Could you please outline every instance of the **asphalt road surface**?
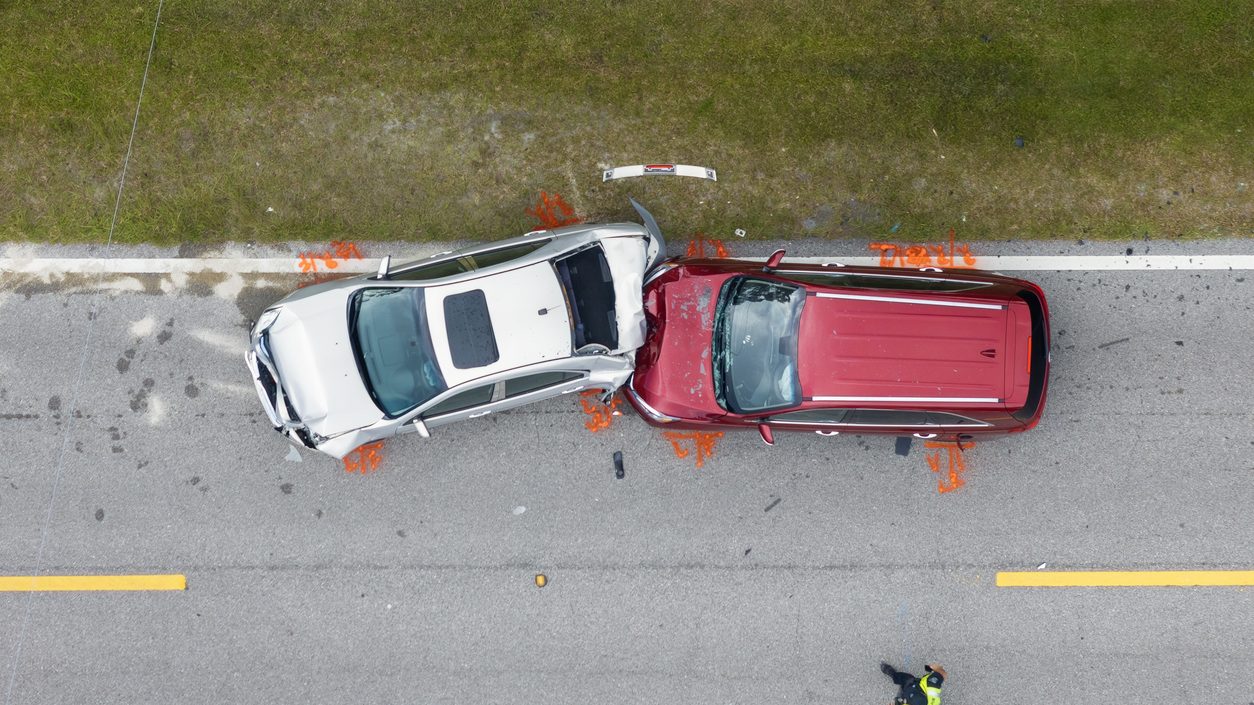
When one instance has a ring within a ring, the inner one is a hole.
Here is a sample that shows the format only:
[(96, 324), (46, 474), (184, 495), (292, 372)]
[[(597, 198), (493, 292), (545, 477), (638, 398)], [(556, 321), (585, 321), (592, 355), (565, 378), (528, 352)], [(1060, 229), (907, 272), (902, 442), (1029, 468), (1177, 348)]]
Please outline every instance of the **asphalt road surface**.
[[(594, 434), (577, 399), (563, 399), (387, 443), (375, 472), (347, 472), (340, 462), (305, 451), (292, 461), (289, 445), (269, 428), (242, 361), (249, 322), (301, 279), (294, 275), (247, 279), (244, 289), (211, 277), (69, 277), (5, 276), (0, 294), (0, 466), (0, 575), (185, 574), (186, 592), (0, 592), (0, 703), (887, 703), (894, 691), (879, 662), (918, 672), (928, 660), (946, 666), (945, 703), (1254, 703), (1254, 592), (1249, 588), (997, 588), (999, 570), (1249, 569), (1254, 563), (1254, 271), (1022, 273), (1044, 285), (1053, 314), (1053, 375), (1046, 414), (1036, 431), (980, 444), (965, 454), (960, 488), (941, 494), (920, 440), (902, 457), (893, 438), (783, 435), (772, 449), (750, 434), (724, 436), (698, 469), (692, 441), (671, 442), (628, 412)], [(611, 455), (622, 450), (627, 476), (616, 480)]]

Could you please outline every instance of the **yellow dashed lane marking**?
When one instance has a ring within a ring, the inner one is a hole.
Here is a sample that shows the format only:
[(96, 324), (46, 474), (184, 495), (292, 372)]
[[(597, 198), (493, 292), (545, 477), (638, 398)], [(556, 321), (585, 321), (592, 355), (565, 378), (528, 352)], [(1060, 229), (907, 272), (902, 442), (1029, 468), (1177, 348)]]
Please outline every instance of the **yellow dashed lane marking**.
[(1254, 570), (1244, 571), (1135, 571), (999, 572), (996, 576), (996, 586), (1001, 587), (1145, 587), (1168, 586), (1254, 586)]
[(97, 575), (95, 576), (0, 576), (0, 592), (65, 591), (137, 591), (186, 590), (186, 579), (184, 575)]

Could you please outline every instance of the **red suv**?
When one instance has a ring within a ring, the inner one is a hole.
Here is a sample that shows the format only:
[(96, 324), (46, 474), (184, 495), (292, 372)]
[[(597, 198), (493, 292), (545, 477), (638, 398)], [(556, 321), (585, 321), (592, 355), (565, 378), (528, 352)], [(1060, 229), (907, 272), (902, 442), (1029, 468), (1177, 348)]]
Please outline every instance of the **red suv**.
[(724, 259), (671, 261), (654, 272), (645, 283), (644, 302), (649, 330), (627, 389), (629, 402), (653, 425), (708, 430), (757, 429), (767, 444), (773, 444), (773, 430), (812, 431), (821, 435), (879, 433), (949, 440), (1028, 430), (1037, 423), (1043, 410), (1050, 363), (1048, 309), (1042, 289), (1033, 283), (992, 273), (818, 265), (784, 264), (782, 249), (765, 263)]

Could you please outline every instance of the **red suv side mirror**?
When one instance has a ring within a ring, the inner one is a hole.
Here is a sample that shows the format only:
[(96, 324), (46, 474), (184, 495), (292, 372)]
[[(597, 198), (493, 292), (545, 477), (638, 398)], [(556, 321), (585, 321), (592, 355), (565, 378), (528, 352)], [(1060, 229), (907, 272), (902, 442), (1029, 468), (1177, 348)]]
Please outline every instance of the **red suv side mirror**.
[(762, 439), (767, 446), (774, 446), (773, 434), (769, 424), (762, 422), (758, 424), (758, 429)]
[(785, 255), (785, 250), (779, 249), (774, 252), (768, 259), (764, 267), (764, 271), (770, 271), (779, 267)]

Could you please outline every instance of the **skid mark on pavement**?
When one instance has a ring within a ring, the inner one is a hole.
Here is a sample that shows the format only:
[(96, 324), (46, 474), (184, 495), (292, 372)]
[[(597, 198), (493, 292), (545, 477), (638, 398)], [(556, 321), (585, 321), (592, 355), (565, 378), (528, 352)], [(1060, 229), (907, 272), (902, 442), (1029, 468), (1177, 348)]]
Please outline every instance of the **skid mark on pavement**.
[[(927, 441), (924, 445), (926, 450), (924, 455), (930, 470), (939, 476), (937, 488), (940, 494), (951, 492), (965, 485), (962, 475), (968, 470), (964, 458), (964, 452), (974, 447), (974, 442), (947, 441), (941, 442)], [(942, 471), (942, 455), (946, 458), (945, 467)]]
[(880, 252), (879, 265), (885, 267), (918, 268), (926, 267), (977, 268), (977, 259), (972, 253), (968, 244), (955, 242), (955, 230), (951, 228), (948, 233), (949, 241), (947, 250), (945, 244), (932, 244), (910, 245), (882, 242), (873, 242), (868, 245), (869, 250)]
[(687, 431), (683, 432), (663, 431), (662, 435), (671, 445), (676, 457), (681, 460), (695, 455), (695, 468), (702, 468), (706, 459), (713, 457), (717, 441), (724, 435), (722, 431), (714, 432)]
[(190, 336), (225, 353), (230, 356), (241, 358), (248, 351), (247, 340), (235, 335), (228, 335), (213, 330), (203, 329), (195, 329), (188, 332)]
[(377, 441), (372, 443), (364, 444), (347, 455), (343, 459), (344, 468), (346, 473), (359, 473), (363, 475), (377, 471), (382, 461), (382, 453), (383, 441)]

